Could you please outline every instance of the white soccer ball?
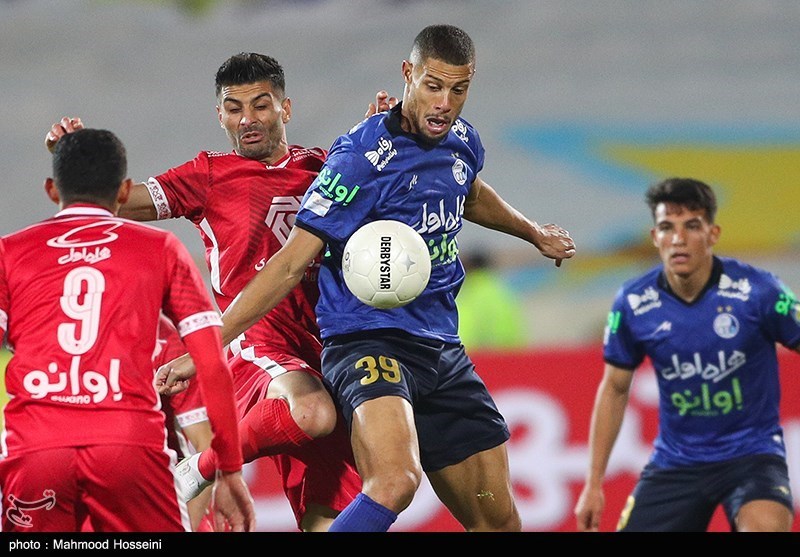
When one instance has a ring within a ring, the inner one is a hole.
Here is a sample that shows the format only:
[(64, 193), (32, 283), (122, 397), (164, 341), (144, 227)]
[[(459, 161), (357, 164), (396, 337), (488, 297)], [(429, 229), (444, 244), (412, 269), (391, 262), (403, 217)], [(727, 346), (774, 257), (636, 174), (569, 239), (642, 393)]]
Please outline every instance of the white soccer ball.
[(353, 233), (345, 245), (342, 261), (343, 276), (347, 287), (363, 303), (381, 309), (400, 307), (409, 303), (419, 296), (426, 286), (430, 277), (431, 263), (429, 252), (424, 240), (413, 228), (401, 222), (392, 220), (378, 220), (366, 224)]

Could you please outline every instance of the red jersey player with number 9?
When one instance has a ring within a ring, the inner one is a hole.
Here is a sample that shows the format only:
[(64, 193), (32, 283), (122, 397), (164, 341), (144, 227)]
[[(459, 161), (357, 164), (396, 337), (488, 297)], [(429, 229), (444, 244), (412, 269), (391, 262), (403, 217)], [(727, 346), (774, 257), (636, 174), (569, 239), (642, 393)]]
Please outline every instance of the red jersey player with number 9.
[(55, 216), (0, 239), (0, 329), (14, 353), (6, 369), (6, 388), (10, 399), (6, 407), (0, 480), (3, 497), (2, 530), (8, 532), (74, 532), (87, 522), (95, 532), (158, 531), (189, 531), (188, 517), (174, 478), (175, 453), (166, 449), (164, 416), (153, 383), (152, 357), (161, 310), (176, 324), (197, 365), (201, 389), (215, 433), (212, 444), (219, 454), (218, 508), (217, 525), (226, 520), (235, 532), (255, 529), (253, 502), (241, 476), (242, 458), (237, 431), (231, 376), (222, 354), (219, 316), (213, 308), (202, 279), (185, 248), (172, 233), (114, 216), (130, 192), (125, 149), (111, 131), (84, 129), (60, 141), (53, 158), (53, 177), (44, 182), (47, 194), (62, 209)]

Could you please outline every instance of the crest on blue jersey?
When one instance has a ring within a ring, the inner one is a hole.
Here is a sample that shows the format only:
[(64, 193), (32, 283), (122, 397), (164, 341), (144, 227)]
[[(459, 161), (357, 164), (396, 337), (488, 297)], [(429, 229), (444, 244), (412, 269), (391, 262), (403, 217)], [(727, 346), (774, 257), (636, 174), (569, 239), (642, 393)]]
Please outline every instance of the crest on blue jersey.
[(454, 178), (458, 184), (463, 186), (467, 179), (466, 165), (461, 159), (457, 158), (456, 159), (452, 167), (452, 173)]
[(717, 316), (714, 321), (713, 326), (715, 333), (722, 338), (729, 339), (734, 337), (738, 334), (740, 327), (738, 320), (734, 315), (727, 313), (722, 313)]

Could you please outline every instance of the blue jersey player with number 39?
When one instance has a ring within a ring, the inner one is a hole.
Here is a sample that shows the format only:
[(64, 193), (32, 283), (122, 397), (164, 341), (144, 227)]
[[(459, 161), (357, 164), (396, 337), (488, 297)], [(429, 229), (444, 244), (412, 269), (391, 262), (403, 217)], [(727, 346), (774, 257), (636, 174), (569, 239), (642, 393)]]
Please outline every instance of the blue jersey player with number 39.
[[(387, 531), (412, 500), (425, 473), (439, 497), (466, 530), (521, 530), (521, 522), (512, 493), (506, 446), (510, 431), (460, 343), (455, 299), (464, 277), (456, 237), (465, 219), (528, 241), (543, 255), (559, 264), (576, 253), (573, 240), (563, 228), (553, 224), (539, 225), (515, 210), (478, 176), (484, 161), (484, 150), (477, 132), (460, 116), (476, 68), (473, 40), (461, 29), (448, 25), (431, 25), (417, 34), (409, 59), (403, 61), (404, 97), (392, 110), (373, 115), (336, 140), (321, 171), (307, 192), (286, 245), (268, 261), (223, 314), (223, 339), (228, 342), (276, 305), (302, 276), (306, 266), (324, 248), (317, 316), (323, 342), (322, 371), (348, 422), (358, 471), (363, 481), (363, 491), (335, 519), (330, 531)], [(342, 250), (349, 236), (367, 222), (383, 219), (401, 220), (419, 232), (430, 248), (432, 275), (424, 293), (406, 306), (384, 310), (362, 304), (345, 287), (341, 267)]]
[(686, 178), (671, 178), (653, 185), (645, 196), (655, 222), (651, 234), (663, 264), (624, 284), (613, 302), (604, 337), (605, 373), (598, 390), (590, 428), (590, 468), (575, 511), (579, 530), (597, 530), (604, 505), (602, 483), (612, 449), (621, 426), (634, 371), (648, 357), (657, 376), (659, 392), (659, 431), (651, 456), (618, 522), (618, 531), (706, 531), (717, 507), (722, 505), (733, 531), (788, 531), (792, 528), (793, 508), (782, 429), (779, 422), (780, 385), (776, 344), (800, 352), (800, 306), (794, 294), (773, 274), (737, 260), (713, 255), (713, 248), (720, 236), (720, 227), (714, 222), (717, 204), (713, 190), (703, 182)]

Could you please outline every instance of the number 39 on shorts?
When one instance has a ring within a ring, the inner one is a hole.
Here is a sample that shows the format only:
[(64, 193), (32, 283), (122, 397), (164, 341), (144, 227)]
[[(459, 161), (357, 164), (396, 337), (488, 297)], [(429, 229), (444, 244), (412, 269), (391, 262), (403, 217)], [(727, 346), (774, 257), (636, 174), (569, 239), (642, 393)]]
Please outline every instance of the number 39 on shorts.
[(356, 363), (354, 367), (365, 370), (365, 376), (359, 381), (363, 385), (369, 385), (381, 379), (391, 383), (399, 383), (401, 379), (400, 363), (395, 359), (381, 355), (376, 358), (373, 356), (366, 356), (360, 359)]

